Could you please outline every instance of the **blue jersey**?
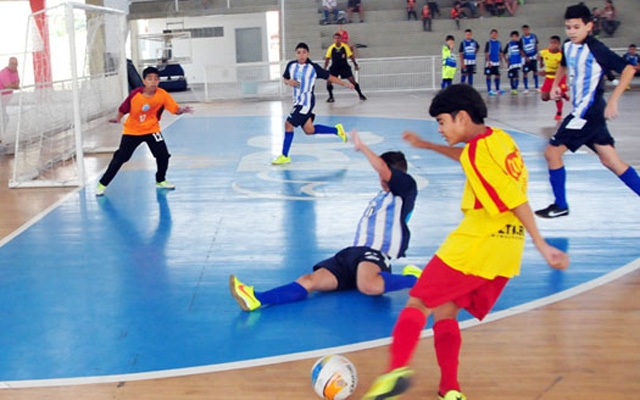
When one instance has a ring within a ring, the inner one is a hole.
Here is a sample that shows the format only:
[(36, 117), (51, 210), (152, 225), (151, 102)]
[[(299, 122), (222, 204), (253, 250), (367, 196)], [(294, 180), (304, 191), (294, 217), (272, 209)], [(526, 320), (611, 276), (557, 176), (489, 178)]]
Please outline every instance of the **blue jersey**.
[(491, 39), (486, 42), (485, 49), (485, 53), (487, 56), (487, 66), (491, 67), (492, 66), (500, 66), (500, 55), (502, 47), (500, 41)]
[(520, 40), (521, 46), (524, 53), (530, 60), (536, 60), (538, 52), (538, 40), (534, 33), (527, 36), (522, 36)]
[[(569, 41), (565, 42), (562, 49), (563, 53), (561, 61), (561, 65), (567, 69), (567, 73), (571, 88), (574, 110), (572, 114), (577, 117), (584, 119), (592, 104), (603, 104), (604, 83), (602, 77), (606, 71), (613, 71), (621, 73), (628, 63), (625, 59), (618, 55), (592, 36), (588, 36), (582, 44), (575, 44)], [(603, 115), (598, 115), (597, 118), (603, 118)]]
[(631, 54), (628, 52), (624, 54), (623, 58), (633, 66), (638, 66), (640, 60), (638, 54)]
[(473, 39), (468, 40), (464, 39), (460, 44), (459, 49), (459, 53), (463, 54), (464, 65), (476, 65), (476, 54), (479, 50), (479, 45), (477, 41)]
[(509, 66), (509, 69), (522, 67), (522, 58), (521, 51), (522, 47), (520, 41), (515, 41), (511, 40), (504, 48), (504, 53), (507, 58)]
[(409, 244), (410, 232), (407, 224), (413, 210), (417, 193), (417, 184), (411, 176), (398, 170), (392, 169), (392, 175), (388, 183), (390, 192), (381, 191), (369, 203), (359, 222), (353, 246), (366, 246), (379, 251), (393, 258), (403, 257)]
[(306, 114), (310, 112), (315, 102), (314, 89), (316, 78), (329, 79), (330, 73), (317, 64), (309, 60), (304, 64), (300, 64), (295, 60), (288, 63), (283, 74), (283, 79), (294, 79), (300, 83), (298, 87), (293, 87), (293, 100), (294, 106), (302, 106), (301, 113)]

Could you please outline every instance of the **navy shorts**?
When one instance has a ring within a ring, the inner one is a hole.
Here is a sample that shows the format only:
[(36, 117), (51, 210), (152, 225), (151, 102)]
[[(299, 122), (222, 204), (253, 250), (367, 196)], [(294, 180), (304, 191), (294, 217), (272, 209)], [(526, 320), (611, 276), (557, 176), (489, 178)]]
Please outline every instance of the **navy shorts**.
[(382, 271), (391, 272), (391, 267), (390, 258), (379, 251), (363, 246), (348, 247), (338, 252), (334, 256), (319, 262), (313, 268), (314, 271), (324, 268), (330, 271), (338, 280), (337, 291), (346, 290), (357, 289), (357, 270), (359, 263), (366, 261), (371, 262), (379, 266)]
[(311, 107), (310, 112), (306, 113), (302, 113), (300, 112), (303, 106), (299, 105), (295, 105), (291, 110), (286, 120), (295, 127), (302, 126), (310, 119), (313, 121), (315, 117), (315, 114), (311, 112), (313, 110), (313, 106)]
[(485, 70), (485, 75), (490, 76), (490, 75), (494, 75), (499, 76), (500, 74), (499, 66), (493, 66), (489, 67), (486, 67)]
[(462, 68), (461, 73), (464, 74), (475, 74), (476, 72), (476, 65), (474, 64), (472, 65), (466, 65)]
[[(352, 70), (350, 66), (346, 65), (347, 66), (331, 67), (330, 66), (329, 73), (332, 75), (343, 79), (347, 79), (353, 76)], [(327, 84), (330, 85), (331, 83), (327, 81)]]
[(508, 71), (508, 78), (511, 79), (516, 79), (519, 77), (519, 73), (520, 67), (516, 67), (514, 68), (510, 68)]
[(523, 73), (533, 72), (537, 72), (538, 71), (537, 60), (528, 60), (530, 61), (524, 63), (523, 69)]
[(614, 146), (615, 142), (608, 129), (603, 115), (599, 118), (586, 118), (587, 122), (581, 129), (570, 129), (566, 128), (567, 124), (575, 117), (570, 113), (563, 121), (555, 134), (550, 139), (549, 144), (555, 146), (564, 145), (572, 152), (574, 152), (584, 145), (596, 152), (595, 145), (609, 145)]

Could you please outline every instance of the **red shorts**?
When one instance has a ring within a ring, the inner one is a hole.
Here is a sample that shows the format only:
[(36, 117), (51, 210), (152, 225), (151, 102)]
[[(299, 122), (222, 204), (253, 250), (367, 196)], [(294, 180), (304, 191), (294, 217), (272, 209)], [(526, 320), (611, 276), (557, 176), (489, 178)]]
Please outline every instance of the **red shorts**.
[[(546, 77), (540, 90), (541, 92), (545, 93), (550, 93), (551, 91), (554, 80), (553, 78)], [(565, 93), (568, 91), (568, 87), (566, 83), (566, 74), (561, 80), (559, 86), (563, 93)]]
[(467, 275), (450, 267), (435, 255), (426, 266), (420, 278), (415, 285), (409, 292), (410, 296), (421, 299), (428, 308), (432, 309), (449, 302), (453, 302), (458, 306), (465, 309), (477, 319), (482, 320), (490, 311), (508, 282), (509, 278), (498, 276), (491, 280), (473, 275)]

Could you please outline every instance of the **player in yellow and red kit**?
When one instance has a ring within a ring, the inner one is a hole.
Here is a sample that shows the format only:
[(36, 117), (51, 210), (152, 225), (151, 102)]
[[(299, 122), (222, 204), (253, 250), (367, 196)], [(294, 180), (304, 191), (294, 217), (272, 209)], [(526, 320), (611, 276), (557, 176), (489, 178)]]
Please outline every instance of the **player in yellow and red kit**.
[[(539, 71), (540, 74), (545, 76), (545, 80), (541, 88), (541, 98), (544, 102), (551, 100), (550, 93), (555, 77), (556, 71), (562, 59), (562, 52), (560, 48), (561, 40), (559, 36), (555, 35), (550, 37), (549, 42), (549, 47), (540, 51), (540, 69), (544, 68), (544, 71)], [(566, 80), (566, 76), (564, 76), (559, 84), (559, 86), (562, 91), (562, 98), (557, 100), (556, 101), (557, 112), (554, 119), (558, 121), (562, 119), (563, 100), (570, 100), (567, 94), (568, 88)]]

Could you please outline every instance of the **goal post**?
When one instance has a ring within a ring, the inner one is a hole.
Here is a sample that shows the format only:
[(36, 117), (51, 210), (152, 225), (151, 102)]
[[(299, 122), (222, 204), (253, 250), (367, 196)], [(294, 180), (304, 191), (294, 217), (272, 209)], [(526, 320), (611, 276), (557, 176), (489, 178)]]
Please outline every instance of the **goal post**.
[(92, 151), (87, 146), (88, 141), (100, 148), (100, 136), (109, 130), (106, 120), (115, 116), (118, 106), (127, 95), (128, 87), (125, 48), (127, 23), (124, 11), (109, 8), (75, 3), (65, 3), (29, 15), (22, 76), (32, 74), (36, 83), (32, 86), (22, 88), (20, 95), (13, 168), (9, 186), (13, 188), (57, 186), (82, 186), (86, 181), (84, 155)]

